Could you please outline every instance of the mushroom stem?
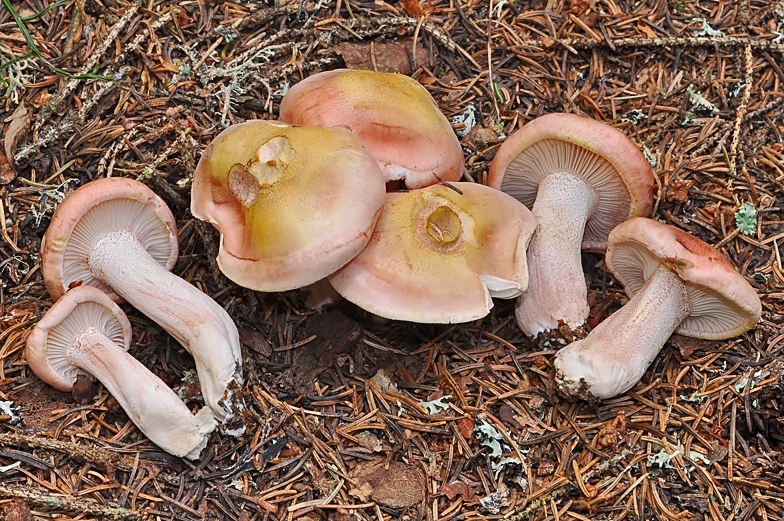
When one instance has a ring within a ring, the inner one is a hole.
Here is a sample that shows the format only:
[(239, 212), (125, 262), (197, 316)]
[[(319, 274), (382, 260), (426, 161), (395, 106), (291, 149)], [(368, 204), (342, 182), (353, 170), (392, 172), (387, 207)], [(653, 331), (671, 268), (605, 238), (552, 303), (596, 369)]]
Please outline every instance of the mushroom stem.
[(580, 178), (566, 172), (554, 172), (541, 179), (532, 211), (539, 225), (530, 243), (528, 250), (529, 288), (517, 299), (516, 312), (517, 322), (525, 334), (533, 337), (544, 330), (558, 329), (560, 319), (574, 329), (583, 324), (588, 315), (587, 290), (581, 262), (581, 247), (586, 223), (598, 201), (596, 193)]
[(197, 460), (216, 424), (209, 408), (202, 408), (195, 416), (169, 387), (137, 360), (106, 336), (91, 327), (77, 338), (66, 354), (69, 363), (83, 370), (101, 381), (108, 391), (118, 402), (136, 426), (154, 443), (171, 454)]
[(629, 302), (601, 323), (585, 338), (571, 344), (560, 350), (555, 359), (556, 379), (562, 388), (578, 394), (585, 390), (597, 398), (610, 398), (628, 390), (637, 383), (667, 340), (679, 325), (692, 312), (687, 288), (677, 275), (664, 264), (660, 264), (639, 291)]
[(244, 406), (238, 392), (242, 383), (241, 354), (238, 331), (226, 311), (207, 295), (181, 278), (169, 272), (149, 255), (137, 237), (129, 230), (107, 233), (96, 243), (89, 256), (88, 263), (93, 275), (166, 330), (194, 357), (203, 395), (206, 403), (226, 434), (238, 436), (245, 431), (241, 420)]

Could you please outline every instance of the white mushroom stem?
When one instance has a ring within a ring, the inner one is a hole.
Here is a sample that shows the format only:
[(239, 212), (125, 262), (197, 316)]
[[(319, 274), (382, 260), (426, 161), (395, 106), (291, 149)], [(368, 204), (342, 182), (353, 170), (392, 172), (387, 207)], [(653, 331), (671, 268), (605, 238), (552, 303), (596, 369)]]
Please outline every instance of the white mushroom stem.
[(561, 319), (573, 330), (583, 324), (588, 315), (587, 290), (581, 262), (581, 249), (585, 226), (597, 203), (597, 195), (583, 180), (567, 172), (556, 172), (548, 175), (539, 182), (537, 195), (532, 211), (539, 225), (528, 248), (529, 287), (518, 299), (516, 306), (516, 321), (526, 335), (533, 336), (545, 330), (557, 329)]
[(237, 436), (245, 431), (241, 420), (244, 405), (238, 392), (242, 384), (241, 350), (237, 328), (225, 310), (207, 295), (181, 278), (169, 272), (149, 255), (137, 237), (129, 231), (116, 231), (103, 236), (95, 245), (88, 259), (88, 264), (93, 275), (170, 333), (194, 358), (204, 400), (226, 434)]
[(94, 329), (90, 329), (78, 336), (66, 354), (69, 363), (83, 370), (99, 380), (122, 407), (133, 422), (150, 440), (166, 451), (177, 456), (192, 459), (197, 459), (216, 423), (209, 408), (202, 408), (195, 416), (168, 386), (137, 360), (103, 334)]
[(585, 338), (571, 344), (560, 350), (555, 359), (556, 379), (563, 388), (576, 393), (587, 391), (596, 398), (610, 398), (624, 392), (634, 386), (641, 378), (666, 341), (680, 324), (692, 312), (687, 287), (677, 275), (662, 263), (628, 303), (601, 323)]

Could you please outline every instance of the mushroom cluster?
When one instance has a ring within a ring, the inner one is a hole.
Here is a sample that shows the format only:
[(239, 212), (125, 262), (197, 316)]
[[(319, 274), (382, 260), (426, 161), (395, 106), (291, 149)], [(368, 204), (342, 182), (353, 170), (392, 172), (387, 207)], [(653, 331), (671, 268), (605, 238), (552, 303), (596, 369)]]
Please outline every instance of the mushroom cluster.
[[(381, 317), (427, 323), (460, 323), (484, 317), (493, 306), (493, 298), (517, 298), (516, 321), (530, 337), (560, 327), (583, 328), (589, 309), (580, 250), (606, 252), (606, 266), (625, 287), (630, 302), (581, 339), (558, 351), (555, 362), (558, 386), (572, 396), (610, 398), (634, 386), (672, 333), (720, 340), (749, 330), (761, 316), (761, 304), (754, 290), (720, 253), (683, 231), (645, 218), (651, 210), (655, 180), (649, 163), (631, 140), (609, 125), (575, 115), (553, 114), (535, 119), (504, 142), (491, 163), (487, 185), (459, 182), (464, 170), (462, 150), (451, 126), (421, 84), (402, 75), (339, 69), (314, 75), (291, 88), (281, 102), (280, 121), (249, 121), (226, 128), (205, 150), (194, 174), (191, 203), (193, 216), (211, 222), (220, 233), (219, 268), (240, 286), (266, 292), (330, 286), (348, 300)], [(151, 441), (175, 455), (196, 458), (216, 425), (231, 436), (243, 434), (242, 365), (237, 327), (223, 308), (189, 283), (169, 272), (177, 257), (177, 236), (172, 213), (150, 189), (135, 181), (113, 178), (94, 181), (69, 194), (56, 211), (42, 246), (44, 278), (55, 304), (28, 338), (27, 357), (32, 369), (57, 389), (70, 390), (78, 376), (99, 379)], [(163, 383), (127, 353), (131, 327), (116, 303), (127, 301), (157, 322), (193, 355), (207, 406), (194, 415)]]
[[(346, 299), (381, 317), (429, 323), (466, 322), (488, 314), (494, 297), (517, 298), (516, 319), (522, 331), (531, 336), (566, 326), (582, 335), (589, 308), (580, 250), (607, 251), (608, 265), (622, 282), (611, 261), (623, 247), (616, 245), (627, 226), (643, 226), (653, 202), (655, 179), (649, 162), (629, 138), (611, 126), (572, 114), (552, 114), (535, 119), (505, 141), (491, 163), (487, 186), (461, 182), (463, 155), (454, 133), (426, 90), (416, 81), (400, 75), (348, 70), (317, 73), (291, 88), (281, 101), (280, 122), (255, 121), (229, 127), (206, 149), (195, 174), (192, 197), (192, 214), (213, 223), (222, 234), (218, 263), (226, 275), (239, 284), (262, 291), (278, 291), (305, 287), (331, 287)], [(714, 294), (695, 283), (697, 262), (679, 251), (671, 252), (675, 264), (663, 261), (626, 289), (635, 293), (650, 276), (646, 296), (665, 283), (676, 288), (666, 297), (640, 297), (585, 339), (560, 351), (556, 363), (562, 388), (603, 398), (625, 391), (638, 380), (673, 330), (688, 334), (696, 316), (707, 323), (732, 314), (731, 326), (696, 329), (692, 334), (722, 338), (748, 330), (759, 318), (759, 299), (739, 274), (736, 291), (744, 295), (731, 311), (717, 311), (693, 295)], [(639, 321), (651, 298), (672, 310), (663, 322)], [(610, 334), (620, 334), (618, 353), (611, 357), (595, 345), (610, 346)], [(711, 262), (723, 272), (734, 271), (714, 253)], [(702, 247), (681, 232), (679, 241), (702, 251)], [(670, 280), (685, 273), (681, 286)], [(395, 192), (400, 182), (410, 191)]]
[[(108, 177), (87, 183), (66, 197), (56, 211), (42, 243), (42, 270), (46, 287), (56, 303), (39, 325), (36, 339), (53, 337), (43, 325), (48, 320), (62, 329), (59, 317), (75, 306), (77, 310), (90, 306), (73, 303), (72, 293), (87, 294), (92, 302), (98, 302), (94, 292), (100, 290), (116, 303), (128, 302), (154, 320), (175, 338), (194, 358), (206, 406), (198, 417), (202, 420), (208, 415), (227, 434), (239, 437), (244, 431), (244, 405), (240, 392), (243, 381), (241, 355), (238, 330), (226, 311), (199, 289), (169, 272), (178, 257), (178, 242), (174, 218), (165, 203), (146, 186), (134, 180)], [(69, 352), (58, 357), (60, 361), (74, 358), (70, 363), (101, 380), (144, 433), (166, 450), (168, 445), (149, 433), (144, 420), (149, 411), (139, 416), (143, 406), (137, 403), (138, 385), (151, 379), (146, 375), (129, 387), (129, 377), (143, 372), (139, 363), (134, 367), (128, 357), (120, 359), (116, 349), (108, 347), (106, 339), (90, 340), (80, 331), (67, 338), (60, 338), (60, 348)], [(34, 371), (43, 379), (59, 389), (70, 389), (79, 372), (72, 368), (54, 381), (40, 353), (50, 351), (41, 343), (28, 343), (27, 353)], [(91, 331), (102, 331), (103, 315), (93, 313), (82, 317), (77, 324)], [(106, 379), (107, 364), (132, 368), (132, 373)], [(176, 404), (170, 397), (155, 398), (162, 404)], [(127, 350), (129, 339), (126, 334), (119, 345)], [(187, 409), (180, 401), (180, 413), (171, 412), (172, 418)], [(181, 450), (169, 451), (178, 455), (192, 454)], [(87, 287), (98, 288), (90, 294), (85, 293)], [(176, 430), (156, 423), (156, 428)], [(115, 316), (120, 310), (108, 307)], [(66, 299), (69, 304), (59, 304)]]
[[(250, 121), (226, 128), (205, 150), (194, 174), (191, 204), (192, 215), (212, 223), (221, 233), (218, 265), (226, 276), (242, 286), (261, 291), (280, 291), (331, 284), (343, 297), (380, 316), (411, 321), (442, 323), (463, 322), (487, 315), (493, 304), (492, 297), (515, 298), (528, 286), (526, 248), (536, 225), (530, 210), (510, 196), (485, 186), (457, 182), (463, 174), (463, 153), (454, 131), (425, 88), (407, 76), (366, 71), (339, 70), (315, 74), (290, 89), (281, 102), (281, 121)], [(412, 191), (385, 193), (402, 182)]]
[(519, 327), (530, 336), (565, 325), (573, 330), (582, 327), (588, 315), (587, 288), (581, 265), (580, 250), (606, 252), (606, 266), (625, 287), (631, 301), (583, 338), (558, 351), (555, 362), (557, 383), (567, 394), (580, 397), (609, 398), (624, 392), (637, 383), (672, 333), (719, 340), (741, 334), (754, 326), (761, 314), (761, 304), (756, 292), (722, 255), (702, 241), (674, 227), (645, 218), (650, 211), (654, 192), (654, 176), (649, 164), (638, 148), (622, 133), (598, 121), (569, 114), (551, 114), (534, 119), (502, 144), (491, 165), (487, 184), (507, 192), (531, 208), (539, 224), (528, 251), (529, 287), (517, 300), (516, 316)]

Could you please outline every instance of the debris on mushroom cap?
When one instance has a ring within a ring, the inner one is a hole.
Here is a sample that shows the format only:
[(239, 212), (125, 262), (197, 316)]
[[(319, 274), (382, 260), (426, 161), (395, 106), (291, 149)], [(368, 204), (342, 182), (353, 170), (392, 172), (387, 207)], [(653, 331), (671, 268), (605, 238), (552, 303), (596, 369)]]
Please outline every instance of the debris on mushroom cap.
[(237, 391), (242, 384), (241, 350), (236, 326), (225, 310), (199, 289), (168, 271), (177, 256), (177, 235), (173, 217), (163, 201), (147, 187), (138, 181), (120, 178), (104, 178), (87, 183), (66, 197), (56, 210), (42, 245), (42, 270), (47, 287), (57, 299), (68, 287), (78, 284), (96, 286), (124, 299), (158, 323), (193, 355), (205, 401), (226, 434), (237, 435), (244, 429), (241, 418), (244, 405)]
[(566, 392), (582, 397), (588, 394), (598, 398), (610, 398), (627, 390), (637, 383), (673, 332), (710, 339), (722, 339), (741, 334), (754, 326), (761, 313), (761, 304), (754, 289), (721, 254), (702, 241), (672, 226), (643, 218), (634, 218), (618, 226), (610, 235), (606, 264), (625, 287), (630, 301), (593, 329), (587, 337), (571, 344), (558, 352), (555, 362), (557, 384)]
[(334, 272), (357, 254), (366, 245), (385, 200), (384, 179), (377, 164), (352, 133), (344, 129), (290, 126), (282, 123), (258, 120), (233, 125), (221, 133), (206, 149), (198, 165), (193, 181), (191, 210), (195, 217), (212, 222), (222, 233), (218, 264), (225, 275), (239, 285), (261, 291), (281, 291), (299, 288), (315, 282)]
[(508, 193), (531, 209), (536, 198), (538, 185), (542, 178), (553, 172), (569, 172), (579, 177), (598, 193), (598, 202), (586, 227), (583, 239), (583, 249), (601, 251), (606, 248), (608, 233), (620, 223), (632, 217), (648, 215), (652, 205), (655, 183), (650, 164), (639, 149), (625, 134), (611, 126), (592, 119), (571, 114), (552, 113), (536, 118), (507, 139), (502, 145), (491, 163), (487, 184)]
[(659, 264), (665, 264), (683, 280), (688, 290), (692, 308), (690, 315), (679, 325), (675, 332), (682, 335), (714, 340), (727, 338), (741, 334), (755, 326), (761, 315), (761, 302), (755, 290), (722, 254), (703, 241), (676, 227), (645, 218), (634, 218), (620, 225), (611, 233), (612, 247), (607, 250), (606, 265), (624, 287), (627, 294), (631, 297), (638, 291)]
[(53, 300), (57, 300), (74, 284), (89, 285), (99, 288), (119, 303), (125, 302), (123, 298), (93, 275), (88, 266), (87, 260), (97, 241), (107, 233), (122, 229), (128, 229), (137, 237), (151, 257), (168, 270), (174, 266), (178, 256), (178, 239), (174, 217), (162, 199), (144, 185), (131, 179), (120, 178), (97, 179), (82, 186), (66, 197), (66, 207), (75, 211), (56, 211), (40, 247), (43, 257), (42, 271), (47, 289)]
[(531, 212), (510, 196), (485, 186), (471, 183), (453, 183), (450, 187), (440, 185), (404, 193), (390, 193), (368, 246), (348, 264), (329, 278), (334, 288), (348, 300), (373, 313), (386, 318), (433, 323), (456, 323), (484, 317), (493, 305), (491, 297), (514, 298), (527, 288), (526, 248), (536, 225)]
[(211, 412), (207, 407), (194, 415), (168, 386), (137, 360), (127, 353), (131, 337), (131, 326), (126, 316), (107, 294), (92, 286), (78, 286), (59, 299), (37, 324), (27, 341), (26, 358), (31, 369), (45, 382), (62, 391), (70, 391), (77, 379), (84, 375), (98, 379), (119, 403), (134, 423), (149, 439), (168, 452), (178, 456), (197, 459), (216, 424)]
[(459, 181), (464, 170), (462, 149), (450, 124), (426, 89), (414, 79), (403, 75), (362, 70), (340, 69), (315, 74), (293, 86), (286, 94), (280, 104), (280, 120), (292, 124), (322, 126), (345, 126), (351, 130), (376, 159), (388, 181), (403, 179), (409, 189), (423, 188), (437, 183), (434, 173), (446, 181)]

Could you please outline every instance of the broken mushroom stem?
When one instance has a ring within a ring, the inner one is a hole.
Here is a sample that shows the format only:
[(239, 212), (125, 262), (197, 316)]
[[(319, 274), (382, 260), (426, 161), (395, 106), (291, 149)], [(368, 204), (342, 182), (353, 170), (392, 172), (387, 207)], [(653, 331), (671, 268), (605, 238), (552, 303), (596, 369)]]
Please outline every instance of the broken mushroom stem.
[(628, 303), (601, 323), (584, 339), (574, 342), (559, 351), (555, 360), (556, 378), (562, 388), (573, 393), (580, 393), (584, 385), (590, 389), (590, 394), (601, 399), (615, 396), (627, 390), (640, 380), (665, 343), (682, 322), (691, 312), (691, 304), (686, 286), (670, 267), (662, 263)]
[(98, 240), (89, 255), (88, 264), (93, 275), (166, 330), (194, 356), (203, 396), (206, 403), (226, 434), (237, 436), (245, 431), (241, 421), (244, 408), (239, 392), (242, 384), (240, 344), (237, 329), (224, 309), (202, 291), (167, 270), (152, 257), (133, 233), (126, 229), (108, 233)]
[(120, 405), (136, 426), (154, 443), (171, 454), (190, 459), (197, 459), (215, 425), (214, 419), (209, 408), (202, 408), (195, 416), (168, 386), (136, 359), (106, 336), (95, 329), (90, 328), (78, 337), (67, 352), (68, 362), (97, 378)]
[(534, 336), (543, 331), (557, 329), (559, 320), (563, 320), (573, 330), (583, 324), (588, 315), (587, 288), (582, 268), (581, 251), (585, 226), (597, 203), (597, 196), (593, 189), (580, 178), (567, 172), (553, 172), (542, 179), (532, 211), (538, 223), (538, 227), (531, 240), (528, 251), (529, 273), (529, 287), (519, 298), (516, 305), (516, 315), (518, 323), (527, 335)]

